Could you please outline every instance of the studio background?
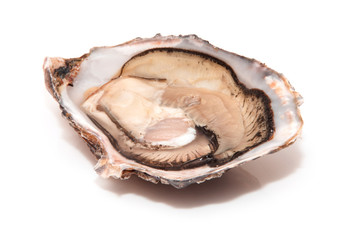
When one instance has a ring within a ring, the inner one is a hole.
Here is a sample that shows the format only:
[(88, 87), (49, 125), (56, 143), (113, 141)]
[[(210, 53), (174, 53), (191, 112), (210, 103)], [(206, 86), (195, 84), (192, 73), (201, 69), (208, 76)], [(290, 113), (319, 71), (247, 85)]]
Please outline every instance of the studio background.
[[(1, 108), (0, 239), (7, 239), (359, 239), (360, 196), (359, 191), (360, 176), (359, 137), (359, 56), (360, 52), (359, 9), (356, 1), (109, 1), (63, 1), (10, 1), (0, 3)], [(157, 33), (164, 35), (195, 34), (216, 46), (260, 61), (284, 75), (304, 98), (304, 104), (300, 107), (304, 122), (302, 137), (293, 145), (279, 152), (258, 159), (231, 170), (222, 177), (180, 190), (168, 186), (146, 182), (134, 176), (128, 180), (102, 179), (94, 172), (95, 159), (84, 142), (61, 116), (58, 106), (45, 88), (42, 66), (45, 56), (70, 58), (81, 56), (95, 46), (117, 45), (137, 37), (152, 37)]]

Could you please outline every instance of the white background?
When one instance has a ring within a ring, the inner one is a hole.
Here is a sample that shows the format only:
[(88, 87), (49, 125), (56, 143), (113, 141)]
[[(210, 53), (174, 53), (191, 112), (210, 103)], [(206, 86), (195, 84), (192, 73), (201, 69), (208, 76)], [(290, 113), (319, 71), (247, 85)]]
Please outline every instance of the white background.
[[(360, 239), (360, 182), (359, 129), (360, 13), (355, 1), (184, 1), (67, 1), (3, 1), (0, 5), (1, 116), (0, 221), (0, 239), (303, 239)], [(305, 124), (302, 136), (294, 145), (273, 155), (269, 155), (230, 171), (221, 178), (180, 190), (168, 186), (149, 183), (135, 177), (125, 181), (99, 178), (93, 170), (95, 160), (86, 145), (61, 116), (57, 104), (47, 92), (44, 85), (42, 67), (44, 56), (79, 57), (94, 46), (114, 45), (139, 37), (151, 37), (157, 33), (178, 35), (194, 33), (218, 47), (262, 61), (272, 68), (284, 74), (305, 99), (301, 109)]]

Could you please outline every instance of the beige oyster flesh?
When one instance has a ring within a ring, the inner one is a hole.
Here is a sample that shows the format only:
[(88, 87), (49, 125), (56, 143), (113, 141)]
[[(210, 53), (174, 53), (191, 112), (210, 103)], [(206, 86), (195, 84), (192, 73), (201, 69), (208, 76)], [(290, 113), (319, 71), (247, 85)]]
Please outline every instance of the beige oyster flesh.
[(194, 35), (182, 36), (157, 36), (147, 39), (136, 39), (118, 46), (93, 48), (90, 53), (78, 58), (69, 59), (57, 58), (46, 58), (44, 65), (45, 80), (47, 88), (60, 105), (63, 115), (69, 120), (70, 124), (86, 142), (98, 160), (95, 169), (101, 176), (125, 179), (134, 174), (149, 181), (170, 184), (177, 188), (181, 188), (193, 183), (199, 183), (212, 178), (221, 176), (225, 171), (242, 163), (279, 150), (293, 143), (301, 132), (302, 121), (298, 107), (301, 103), (301, 97), (283, 76), (259, 62), (219, 49)]

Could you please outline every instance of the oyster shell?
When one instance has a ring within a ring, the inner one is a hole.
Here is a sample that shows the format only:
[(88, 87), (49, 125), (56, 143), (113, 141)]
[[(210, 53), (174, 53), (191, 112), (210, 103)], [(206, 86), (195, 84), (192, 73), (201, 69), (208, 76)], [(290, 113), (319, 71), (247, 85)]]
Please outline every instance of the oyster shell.
[(221, 176), (225, 171), (242, 163), (279, 150), (294, 142), (301, 131), (302, 121), (298, 107), (301, 103), (301, 98), (284, 77), (258, 61), (246, 58), (215, 47), (194, 35), (184, 36), (157, 36), (147, 39), (138, 38), (118, 46), (93, 48), (90, 52), (79, 58), (68, 59), (58, 58), (46, 58), (44, 65), (45, 81), (48, 90), (60, 105), (63, 115), (68, 119), (70, 124), (86, 142), (98, 160), (95, 169), (101, 176), (125, 179), (135, 174), (144, 179), (156, 183), (170, 184), (177, 188), (181, 188), (193, 183), (199, 183), (212, 178)]

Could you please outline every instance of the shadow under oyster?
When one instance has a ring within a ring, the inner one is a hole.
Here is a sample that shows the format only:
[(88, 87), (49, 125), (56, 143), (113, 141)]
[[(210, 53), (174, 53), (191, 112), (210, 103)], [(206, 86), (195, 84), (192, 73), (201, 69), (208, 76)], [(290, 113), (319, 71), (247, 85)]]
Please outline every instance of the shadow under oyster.
[(125, 179), (134, 174), (149, 181), (170, 184), (177, 188), (181, 188), (195, 182), (199, 183), (211, 178), (221, 176), (225, 171), (242, 163), (283, 148), (295, 141), (301, 130), (302, 122), (298, 107), (301, 103), (301, 98), (284, 77), (259, 62), (217, 48), (194, 35), (184, 36), (157, 36), (145, 40), (139, 38), (114, 47), (101, 47), (92, 49), (89, 54), (74, 59), (46, 58), (44, 65), (45, 79), (48, 90), (60, 104), (63, 114), (74, 128), (87, 143), (99, 161), (94, 169), (102, 176)]

